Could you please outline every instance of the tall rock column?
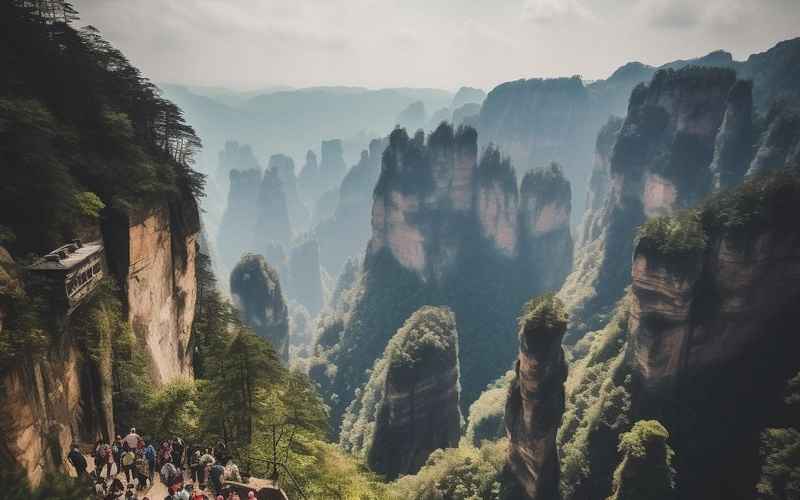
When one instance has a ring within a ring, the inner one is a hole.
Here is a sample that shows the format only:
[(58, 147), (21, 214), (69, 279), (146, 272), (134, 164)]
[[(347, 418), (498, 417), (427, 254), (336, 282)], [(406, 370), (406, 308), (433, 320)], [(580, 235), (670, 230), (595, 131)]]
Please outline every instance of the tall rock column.
[(567, 325), (567, 316), (561, 302), (550, 293), (532, 300), (525, 306), (519, 321), (519, 353), (515, 369), (515, 377), (509, 390), (505, 415), (506, 432), (510, 442), (508, 462), (509, 471), (516, 481), (521, 498), (533, 500), (558, 499), (559, 467), (555, 438), (565, 406), (564, 393), (564, 384), (567, 374), (567, 367), (561, 345), (561, 341)]
[(561, 167), (554, 163), (548, 167), (529, 171), (522, 180), (520, 191), (520, 257), (526, 271), (530, 273), (528, 279), (538, 284), (534, 293), (557, 291), (572, 268), (573, 244), (570, 232), (571, 196), (570, 183), (564, 177)]
[(373, 469), (391, 478), (404, 474), (416, 473), (435, 449), (457, 446), (460, 435), (461, 414), (459, 407), (460, 392), (458, 352), (458, 336), (454, 314), (449, 308), (424, 306), (411, 315), (390, 341), (382, 357), (375, 364), (370, 380), (348, 410), (349, 432), (343, 432), (342, 443), (353, 452), (366, 454), (367, 461)]
[(256, 334), (270, 341), (278, 354), (284, 362), (288, 362), (289, 352), (289, 335), (288, 310), (282, 294), (280, 282), (276, 271), (268, 265), (263, 256), (248, 254), (243, 257), (231, 273), (230, 282), (230, 288), (234, 304), (237, 308), (244, 323), (252, 327)]

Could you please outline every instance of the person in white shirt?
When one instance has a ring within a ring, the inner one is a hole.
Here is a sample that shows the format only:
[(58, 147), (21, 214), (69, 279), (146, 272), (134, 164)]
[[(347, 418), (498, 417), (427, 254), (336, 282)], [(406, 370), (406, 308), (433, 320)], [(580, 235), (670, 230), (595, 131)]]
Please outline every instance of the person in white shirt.
[(139, 442), (141, 438), (136, 432), (136, 428), (131, 428), (129, 434), (125, 436), (123, 440), (128, 446), (129, 450), (136, 450)]

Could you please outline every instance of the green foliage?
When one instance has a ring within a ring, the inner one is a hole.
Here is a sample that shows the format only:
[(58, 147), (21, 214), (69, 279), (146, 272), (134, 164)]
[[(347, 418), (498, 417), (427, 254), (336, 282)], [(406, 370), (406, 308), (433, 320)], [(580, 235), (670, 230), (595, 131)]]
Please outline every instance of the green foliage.
[(399, 500), (498, 500), (503, 497), (500, 476), (506, 461), (508, 441), (504, 439), (497, 442), (486, 442), (479, 448), (468, 446), (434, 451), (417, 474), (402, 477), (389, 485), (389, 498)]
[(736, 188), (720, 192), (702, 205), (701, 221), (706, 232), (725, 232), (746, 241), (766, 227), (779, 231), (792, 227), (796, 222), (794, 215), (800, 208), (800, 177), (797, 171), (786, 170), (769, 173), (751, 178)]
[(178, 436), (186, 440), (195, 441), (198, 437), (200, 410), (197, 403), (198, 399), (198, 390), (195, 382), (189, 379), (178, 379), (155, 389), (144, 390), (144, 402), (137, 426), (155, 438), (167, 438)]
[(454, 314), (448, 308), (425, 306), (414, 313), (404, 324), (392, 338), (384, 354), (389, 359), (390, 369), (425, 373), (450, 360), (457, 344), (457, 337)]
[(504, 420), (506, 401), (510, 385), (514, 377), (514, 370), (509, 370), (501, 378), (489, 385), (477, 400), (470, 405), (468, 416), (468, 425), (463, 439), (467, 445), (478, 446), (485, 440), (496, 440), (505, 436), (505, 425)]
[(567, 314), (562, 302), (552, 293), (547, 293), (529, 300), (523, 307), (521, 315), (518, 319), (518, 323), (520, 330), (520, 335), (527, 335), (534, 332), (542, 332), (562, 334), (566, 328), (567, 322)]
[(365, 460), (372, 445), (378, 411), (384, 399), (384, 392), (389, 369), (397, 381), (407, 377), (424, 377), (443, 366), (451, 366), (457, 350), (458, 337), (453, 313), (447, 308), (441, 307), (423, 306), (410, 316), (389, 342), (382, 356), (375, 361), (366, 384), (356, 391), (355, 397), (343, 415), (340, 437), (340, 442), (343, 448), (360, 459)]
[(667, 443), (669, 432), (657, 420), (643, 420), (635, 423), (631, 431), (625, 433), (620, 437), (619, 450), (623, 455), (623, 459), (614, 473), (612, 494), (608, 500), (636, 500), (644, 498), (657, 500), (674, 498), (675, 485), (674, 480), (675, 472), (672, 466), (674, 452)]
[[(295, 476), (301, 478), (303, 491), (308, 498), (320, 500), (334, 499), (339, 500), (383, 500), (387, 498), (387, 486), (381, 481), (379, 477), (372, 473), (358, 461), (344, 453), (337, 446), (318, 440), (308, 443), (308, 458), (301, 463), (294, 465)], [(298, 496), (287, 483), (283, 484), (291, 498), (298, 498)]]
[(761, 452), (763, 463), (761, 471), (761, 477), (756, 487), (759, 499), (770, 500), (786, 500), (800, 498), (800, 432), (792, 428), (784, 429), (766, 429), (761, 435)]
[(524, 204), (524, 200), (530, 198), (535, 198), (537, 205), (542, 206), (552, 202), (557, 202), (571, 199), (571, 189), (569, 181), (564, 177), (563, 168), (558, 163), (552, 162), (548, 166), (530, 170), (524, 175), (520, 188), (520, 194)]
[(20, 470), (9, 469), (4, 467), (0, 472), (0, 484), (3, 484), (3, 500), (49, 500), (53, 499), (64, 500), (85, 500), (91, 496), (91, 490), (84, 481), (61, 474), (56, 473), (46, 474), (39, 487), (33, 488), (30, 484), (24, 472)]
[(707, 239), (701, 221), (701, 214), (695, 210), (687, 210), (672, 216), (657, 217), (649, 220), (639, 228), (637, 239), (638, 250), (655, 253), (660, 256), (677, 258), (688, 257), (700, 254), (705, 248)]
[[(592, 340), (585, 355), (571, 365), (566, 387), (566, 398), (565, 411), (557, 435), (561, 473), (561, 494), (564, 499), (576, 498), (579, 492), (588, 488), (600, 489), (597, 484), (588, 485), (590, 476), (610, 476), (613, 465), (607, 456), (597, 456), (594, 444), (597, 439), (607, 435), (603, 442), (615, 441), (617, 435), (630, 425), (629, 417), (631, 406), (629, 389), (630, 377), (626, 376), (623, 362), (627, 338), (628, 302), (624, 299), (617, 307), (612, 319), (602, 331), (587, 335)], [(610, 459), (615, 458), (612, 451)]]
[[(6, 69), (0, 77), (0, 161), (4, 166), (4, 181), (0, 189), (0, 222), (13, 230), (17, 237), (12, 249), (15, 253), (44, 252), (75, 236), (78, 217), (85, 215), (96, 219), (99, 203), (120, 208), (146, 206), (154, 201), (173, 201), (202, 195), (205, 178), (190, 168), (200, 141), (175, 105), (161, 97), (154, 86), (92, 27), (77, 30), (69, 23), (77, 18), (74, 14), (58, 17), (53, 15), (55, 2), (47, 2), (48, 8), (31, 8), (31, 2), (13, 0), (0, 4), (0, 26), (11, 42), (0, 47), (0, 57)], [(87, 197), (85, 193), (94, 193), (98, 199)]]
[(0, 336), (0, 375), (22, 363), (26, 363), (43, 355), (50, 344), (50, 339), (42, 319), (42, 312), (46, 310), (46, 305), (40, 297), (30, 295), (22, 288), (17, 266), (0, 246), (0, 307), (4, 314), (2, 321), (2, 332)]
[(97, 195), (91, 192), (82, 192), (76, 194), (76, 202), (79, 213), (83, 216), (90, 219), (95, 220), (99, 218), (101, 210), (105, 209), (105, 205)]

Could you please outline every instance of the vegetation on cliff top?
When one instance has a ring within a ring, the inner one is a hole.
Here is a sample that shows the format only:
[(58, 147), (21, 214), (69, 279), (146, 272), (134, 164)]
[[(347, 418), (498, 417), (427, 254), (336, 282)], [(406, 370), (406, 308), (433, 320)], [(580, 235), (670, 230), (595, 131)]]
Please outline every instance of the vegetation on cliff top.
[(442, 307), (424, 306), (410, 316), (389, 342), (382, 356), (377, 359), (371, 370), (368, 382), (356, 392), (356, 397), (344, 413), (339, 443), (347, 450), (362, 459), (366, 458), (372, 445), (378, 411), (385, 398), (386, 380), (390, 369), (400, 378), (413, 376), (419, 379), (452, 363), (453, 359), (457, 359), (457, 335), (454, 315), (448, 308)]
[(0, 160), (5, 166), (3, 183), (0, 189), (0, 223), (11, 229), (17, 238), (9, 247), (14, 254), (47, 251), (76, 235), (76, 222), (86, 215), (102, 213), (102, 205), (123, 209), (147, 205), (153, 201), (202, 195), (204, 177), (191, 169), (194, 155), (201, 143), (192, 128), (186, 124), (179, 108), (161, 97), (155, 87), (91, 26), (80, 30), (71, 27), (77, 15), (66, 2), (51, 1), (46, 9), (35, 3), (13, 0), (0, 5), (0, 26), (9, 43), (0, 44), (0, 63), (4, 69), (0, 82)]
[(766, 228), (779, 233), (797, 223), (794, 216), (800, 208), (800, 175), (797, 170), (786, 169), (752, 177), (739, 186), (716, 194), (696, 208), (681, 211), (673, 215), (654, 218), (640, 226), (636, 240), (637, 251), (665, 257), (678, 258), (701, 254), (712, 237), (722, 235), (731, 237), (735, 241), (746, 241)]
[(672, 466), (674, 452), (667, 443), (670, 434), (657, 420), (642, 420), (636, 422), (631, 430), (620, 437), (619, 450), (624, 456), (614, 474), (612, 495), (607, 500), (634, 500), (638, 499), (667, 500), (675, 497), (675, 471)]

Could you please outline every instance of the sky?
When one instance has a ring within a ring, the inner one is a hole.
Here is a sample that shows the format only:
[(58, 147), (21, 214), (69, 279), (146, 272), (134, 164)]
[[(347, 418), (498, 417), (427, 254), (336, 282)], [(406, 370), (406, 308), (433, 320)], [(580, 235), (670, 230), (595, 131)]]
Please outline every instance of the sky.
[(374, 88), (407, 86), (453, 89), (466, 85), (490, 89), (498, 83), (523, 78), (581, 75), (587, 79), (605, 78), (625, 62), (636, 61), (657, 65), (673, 60), (700, 56), (717, 49), (729, 50), (737, 60), (767, 49), (779, 41), (800, 36), (800, 0), (72, 0), (81, 15), (80, 25), (92, 24), (153, 81), (251, 90), (276, 85), (299, 87), (326, 85), (350, 85)]

